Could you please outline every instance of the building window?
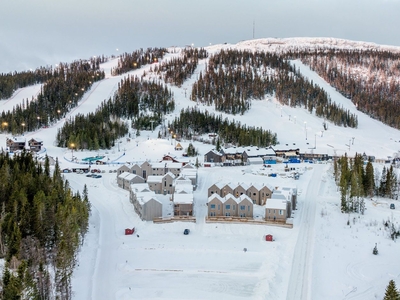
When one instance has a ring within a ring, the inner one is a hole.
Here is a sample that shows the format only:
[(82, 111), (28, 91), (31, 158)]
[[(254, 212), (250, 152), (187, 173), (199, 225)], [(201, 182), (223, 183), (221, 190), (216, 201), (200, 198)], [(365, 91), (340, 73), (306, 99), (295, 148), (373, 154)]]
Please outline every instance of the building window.
[(248, 211), (250, 211), (250, 206), (248, 206)]
[(226, 210), (230, 210), (230, 205), (226, 205)]
[(212, 190), (210, 193), (211, 195), (215, 193), (213, 192)]
[(256, 193), (253, 193), (253, 196), (256, 196)]
[(283, 211), (281, 210), (279, 210), (279, 215), (283, 215)]
[(240, 205), (240, 210), (245, 210), (245, 206), (243, 204), (241, 207)]
[(220, 210), (220, 205), (218, 205), (218, 210)]
[(235, 204), (234, 206), (233, 204), (233, 210), (237, 209), (236, 208)]
[(211, 204), (210, 207), (211, 209), (215, 209), (216, 205), (215, 207), (215, 204)]

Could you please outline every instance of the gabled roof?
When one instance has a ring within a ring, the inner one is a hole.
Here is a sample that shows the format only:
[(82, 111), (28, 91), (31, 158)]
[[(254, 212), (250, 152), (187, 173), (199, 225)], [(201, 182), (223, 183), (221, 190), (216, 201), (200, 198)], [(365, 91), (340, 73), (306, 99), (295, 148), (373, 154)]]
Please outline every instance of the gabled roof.
[(193, 202), (193, 194), (179, 194), (175, 193), (173, 197), (173, 200), (174, 204), (192, 204)]
[(287, 206), (287, 202), (286, 200), (278, 199), (268, 199), (265, 206), (266, 209), (281, 209), (286, 210)]
[(159, 176), (151, 175), (147, 177), (147, 182), (150, 183), (162, 183), (163, 176)]
[(246, 183), (238, 183), (238, 184), (235, 188), (235, 189), (239, 187), (240, 186), (245, 190), (247, 190), (250, 186)]
[(208, 199), (208, 202), (210, 202), (215, 199), (220, 200), (218, 201), (223, 202), (223, 198), (217, 194), (216, 193), (212, 194)]
[(275, 190), (274, 189), (273, 187), (268, 184), (260, 183), (254, 183), (252, 184), (251, 184), (249, 188), (253, 186), (255, 188), (259, 191), (263, 188), (265, 187), (269, 189), (271, 191)]
[(241, 154), (243, 153), (245, 149), (242, 147), (231, 147), (229, 148), (221, 149), (221, 153), (222, 152), (225, 154)]
[(38, 138), (31, 138), (28, 142), (34, 141), (40, 143), (44, 142), (43, 141), (42, 139)]
[(21, 136), (16, 137), (9, 138), (7, 139), (15, 143), (24, 143), (26, 142), (26, 138)]
[(129, 181), (137, 177), (144, 179), (142, 177), (136, 174), (128, 173), (130, 174), (123, 179), (125, 180), (129, 180)]
[(234, 196), (230, 193), (229, 193), (223, 198), (222, 202), (224, 203), (230, 199), (232, 199), (234, 202), (239, 203), (239, 199)]
[(163, 178), (167, 176), (169, 176), (173, 179), (175, 179), (176, 176), (171, 172), (169, 170), (163, 177)]
[(252, 201), (247, 195), (243, 194), (238, 198), (238, 201), (239, 203), (243, 201), (249, 201), (252, 205), (253, 203)]
[(222, 156), (222, 154), (214, 149), (213, 149), (209, 151), (204, 155), (208, 155), (211, 151), (211, 153), (218, 156)]
[(266, 148), (261, 148), (253, 146), (249, 146), (251, 147), (244, 147), (244, 152), (250, 157), (260, 157), (269, 155), (270, 156), (274, 156), (276, 155), (275, 151), (271, 148), (270, 147)]
[(148, 184), (146, 183), (135, 183), (130, 185), (130, 189), (136, 193), (147, 192), (153, 192), (150, 189)]
[(118, 178), (124, 179), (125, 178), (130, 175), (132, 174), (128, 172), (122, 172), (119, 176), (118, 174)]

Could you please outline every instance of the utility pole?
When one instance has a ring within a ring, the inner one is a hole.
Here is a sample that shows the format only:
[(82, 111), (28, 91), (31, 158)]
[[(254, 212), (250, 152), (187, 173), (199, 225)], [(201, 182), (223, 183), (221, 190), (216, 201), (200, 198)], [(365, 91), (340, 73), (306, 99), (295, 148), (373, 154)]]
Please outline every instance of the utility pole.
[(151, 129), (153, 133), (153, 126), (154, 120), (149, 121), (151, 122)]

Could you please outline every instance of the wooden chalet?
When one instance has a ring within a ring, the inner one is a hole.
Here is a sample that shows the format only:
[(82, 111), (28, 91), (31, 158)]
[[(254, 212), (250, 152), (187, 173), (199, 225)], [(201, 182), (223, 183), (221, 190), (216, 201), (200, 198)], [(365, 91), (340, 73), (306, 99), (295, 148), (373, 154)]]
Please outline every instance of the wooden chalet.
[(43, 141), (41, 139), (37, 138), (31, 138), (28, 142), (29, 149), (34, 152), (40, 152), (43, 146)]

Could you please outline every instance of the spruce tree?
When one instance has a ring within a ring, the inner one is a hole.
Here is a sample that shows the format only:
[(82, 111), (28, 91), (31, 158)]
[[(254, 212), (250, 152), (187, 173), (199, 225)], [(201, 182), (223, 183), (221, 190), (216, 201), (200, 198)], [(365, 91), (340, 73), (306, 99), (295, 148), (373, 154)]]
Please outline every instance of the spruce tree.
[(400, 294), (396, 287), (394, 280), (390, 280), (385, 292), (385, 296), (384, 296), (383, 300), (400, 300)]

